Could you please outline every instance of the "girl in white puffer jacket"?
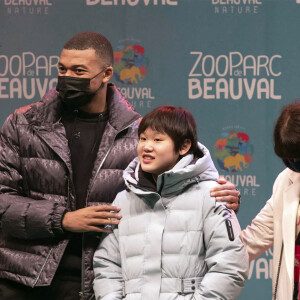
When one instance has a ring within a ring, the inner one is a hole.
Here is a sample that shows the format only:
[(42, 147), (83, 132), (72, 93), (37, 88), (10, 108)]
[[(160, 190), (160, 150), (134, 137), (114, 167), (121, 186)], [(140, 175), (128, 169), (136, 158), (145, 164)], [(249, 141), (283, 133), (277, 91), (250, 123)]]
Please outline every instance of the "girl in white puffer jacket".
[(234, 212), (228, 209), (222, 204), (216, 204), (215, 199), (210, 197), (210, 189), (215, 186), (218, 175), (207, 149), (197, 141), (196, 124), (191, 114), (184, 109), (171, 106), (163, 106), (157, 108), (144, 117), (139, 128), (138, 158), (133, 160), (123, 174), (128, 189), (118, 194), (113, 204), (121, 208), (122, 219), (113, 232), (105, 236), (94, 255), (94, 270), (95, 274), (94, 287), (96, 299), (168, 300), (187, 299), (236, 299), (242, 290), (248, 271), (248, 257), (239, 236), (240, 228)]

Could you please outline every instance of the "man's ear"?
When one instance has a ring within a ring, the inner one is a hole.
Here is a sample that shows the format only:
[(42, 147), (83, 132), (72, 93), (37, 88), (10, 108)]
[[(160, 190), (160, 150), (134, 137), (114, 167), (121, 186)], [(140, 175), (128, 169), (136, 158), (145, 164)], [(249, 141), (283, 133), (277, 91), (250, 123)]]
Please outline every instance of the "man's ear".
[(104, 77), (102, 81), (105, 83), (110, 82), (108, 81), (112, 78), (113, 74), (113, 67), (111, 66), (107, 67), (106, 67), (105, 71), (103, 73)]
[(181, 146), (179, 151), (179, 155), (183, 156), (187, 154), (191, 147), (191, 140), (189, 139), (185, 139), (183, 144)]

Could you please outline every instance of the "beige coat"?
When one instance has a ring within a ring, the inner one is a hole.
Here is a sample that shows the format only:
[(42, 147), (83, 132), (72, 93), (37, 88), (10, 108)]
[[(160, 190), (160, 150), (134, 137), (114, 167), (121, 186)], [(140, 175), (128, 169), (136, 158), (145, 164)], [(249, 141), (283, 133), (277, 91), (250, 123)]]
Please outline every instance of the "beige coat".
[(294, 172), (289, 169), (285, 169), (277, 178), (274, 184), (272, 197), (267, 202), (265, 206), (246, 229), (242, 231), (241, 236), (249, 254), (250, 260), (253, 260), (273, 245), (274, 245), (273, 261), (272, 290), (273, 298), (274, 295), (279, 265), (282, 243), (284, 244), (280, 269), (276, 299), (281, 300), (292, 300), (294, 280), (294, 266), (295, 244), (295, 238), (296, 216), (299, 203), (300, 191), (300, 174)]

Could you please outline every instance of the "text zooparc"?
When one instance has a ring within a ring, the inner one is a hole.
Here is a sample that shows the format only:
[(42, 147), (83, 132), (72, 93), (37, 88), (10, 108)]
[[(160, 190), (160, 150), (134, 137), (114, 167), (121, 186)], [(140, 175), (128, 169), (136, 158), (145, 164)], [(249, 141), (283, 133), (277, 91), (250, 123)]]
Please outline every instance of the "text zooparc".
[(47, 91), (55, 86), (57, 81), (57, 65), (59, 57), (55, 55), (49, 56), (42, 55), (36, 56), (36, 54), (31, 52), (24, 52), (19, 55), (5, 56), (7, 55), (0, 55), (0, 99), (20, 99), (24, 98), (29, 100), (33, 99), (37, 96), (42, 97)]
[(264, 55), (257, 55), (259, 56), (249, 55), (244, 56), (239, 52), (230, 52), (226, 55), (220, 55), (216, 57), (212, 55), (205, 55), (201, 52), (189, 52), (196, 59), (189, 74), (188, 85), (189, 99), (229, 99), (238, 100), (245, 96), (250, 100), (254, 98), (259, 99), (266, 99), (281, 100), (282, 96), (275, 93), (275, 78), (282, 76), (279, 70), (280, 66), (281, 55), (274, 55), (270, 56)]

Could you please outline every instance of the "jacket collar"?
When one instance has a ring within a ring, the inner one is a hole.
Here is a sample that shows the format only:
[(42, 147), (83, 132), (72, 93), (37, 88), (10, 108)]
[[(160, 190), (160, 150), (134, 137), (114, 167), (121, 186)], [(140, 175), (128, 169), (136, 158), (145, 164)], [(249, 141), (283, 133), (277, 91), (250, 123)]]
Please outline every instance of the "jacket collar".
[[(142, 170), (140, 165), (139, 164), (138, 171), (138, 179), (139, 177), (138, 185), (140, 188), (151, 191), (156, 192), (156, 183), (154, 179), (152, 174), (145, 172)], [(134, 178), (134, 174), (132, 174), (133, 179)]]
[(300, 173), (295, 172), (289, 169), (288, 168), (289, 173), (289, 177), (292, 184), (296, 182), (299, 183), (300, 181), (299, 182), (300, 178)]
[(109, 82), (107, 90), (107, 104), (109, 116), (109, 121), (112, 127), (119, 132), (120, 130), (129, 125), (141, 117), (137, 112), (135, 112), (132, 106), (121, 93), (115, 85)]
[[(199, 143), (198, 142), (198, 147), (203, 156), (195, 159), (194, 155), (190, 154), (185, 156), (170, 170), (158, 176), (156, 186), (157, 193), (164, 197), (171, 197), (179, 194), (189, 186), (202, 181), (211, 180), (217, 180), (218, 176), (218, 173), (214, 165), (210, 156), (209, 151), (206, 147)], [(140, 164), (138, 158), (135, 158), (129, 165), (124, 172), (124, 177), (127, 187), (137, 194), (146, 195), (153, 192), (153, 189), (141, 189), (139, 182), (139, 175)]]

